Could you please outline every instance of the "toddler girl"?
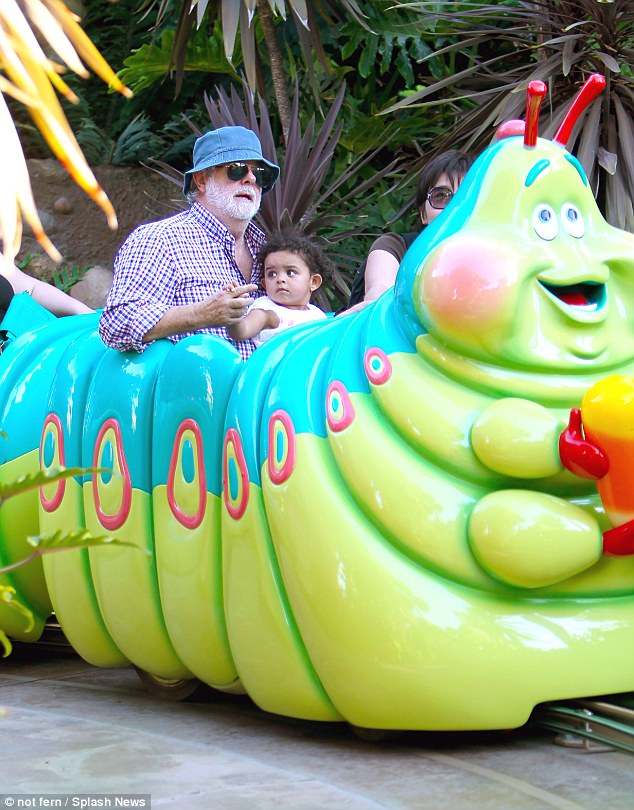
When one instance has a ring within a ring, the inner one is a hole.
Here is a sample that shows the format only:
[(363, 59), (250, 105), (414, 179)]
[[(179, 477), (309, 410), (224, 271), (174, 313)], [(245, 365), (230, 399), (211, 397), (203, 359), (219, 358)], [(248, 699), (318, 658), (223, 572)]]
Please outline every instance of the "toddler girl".
[(300, 323), (326, 318), (325, 312), (310, 303), (311, 294), (320, 287), (324, 278), (332, 275), (334, 265), (318, 246), (305, 236), (279, 233), (270, 238), (260, 252), (259, 256), (262, 266), (261, 282), (266, 292), (265, 296), (257, 298), (245, 316), (239, 323), (228, 326), (227, 331), (233, 340), (238, 341), (252, 338), (257, 347), (281, 330)]

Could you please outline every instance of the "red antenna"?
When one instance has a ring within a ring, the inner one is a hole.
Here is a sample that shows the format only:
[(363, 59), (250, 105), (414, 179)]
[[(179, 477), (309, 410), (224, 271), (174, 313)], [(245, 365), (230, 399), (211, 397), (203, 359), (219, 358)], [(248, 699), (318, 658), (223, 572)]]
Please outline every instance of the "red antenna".
[(592, 74), (586, 81), (574, 100), (567, 114), (553, 139), (553, 141), (565, 147), (569, 139), (572, 130), (580, 115), (587, 106), (602, 92), (605, 87), (606, 83), (605, 77), (600, 74)]
[(542, 101), (547, 91), (545, 83), (539, 80), (530, 81), (527, 87), (526, 112), (526, 124), (524, 134), (524, 143), (525, 147), (535, 147), (537, 142), (539, 113)]

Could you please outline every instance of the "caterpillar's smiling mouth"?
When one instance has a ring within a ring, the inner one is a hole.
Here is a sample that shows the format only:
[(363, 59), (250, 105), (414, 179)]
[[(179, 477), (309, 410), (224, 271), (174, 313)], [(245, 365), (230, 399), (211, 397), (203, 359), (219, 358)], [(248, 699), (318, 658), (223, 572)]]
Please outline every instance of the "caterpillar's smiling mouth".
[(606, 287), (604, 283), (588, 282), (565, 285), (559, 285), (539, 280), (540, 285), (553, 297), (568, 307), (585, 312), (595, 312), (602, 309), (606, 302)]

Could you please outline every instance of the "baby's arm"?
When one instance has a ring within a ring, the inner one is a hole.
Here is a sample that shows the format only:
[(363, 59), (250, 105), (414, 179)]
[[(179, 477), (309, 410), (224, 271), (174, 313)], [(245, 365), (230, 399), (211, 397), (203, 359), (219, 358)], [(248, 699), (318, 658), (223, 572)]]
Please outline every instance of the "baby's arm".
[(226, 327), (231, 338), (236, 341), (242, 341), (253, 337), (258, 334), (264, 329), (272, 329), (277, 328), (280, 324), (280, 320), (277, 314), (270, 310), (254, 308), (240, 321), (235, 324), (231, 324)]

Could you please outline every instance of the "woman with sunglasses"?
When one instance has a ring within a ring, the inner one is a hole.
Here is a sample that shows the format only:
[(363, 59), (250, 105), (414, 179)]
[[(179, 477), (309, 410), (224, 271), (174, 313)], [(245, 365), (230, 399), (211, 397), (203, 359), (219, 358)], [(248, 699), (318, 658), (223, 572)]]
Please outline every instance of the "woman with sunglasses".
[[(126, 240), (115, 259), (113, 284), (100, 319), (99, 332), (106, 345), (119, 350), (141, 352), (154, 340), (166, 337), (175, 342), (194, 333), (208, 333), (230, 340), (226, 326), (239, 322), (258, 291), (259, 270), (258, 253), (264, 242), (264, 234), (252, 221), (260, 206), (262, 195), (272, 188), (279, 175), (279, 167), (263, 157), (260, 141), (254, 132), (241, 126), (227, 126), (205, 133), (194, 144), (193, 167), (184, 174), (183, 193), (191, 204), (188, 209), (170, 217), (138, 227)], [(233, 341), (242, 358), (246, 359), (256, 346), (249, 340)]]
[(472, 158), (457, 150), (449, 150), (434, 157), (426, 164), (419, 178), (416, 195), (417, 224), (421, 227), (417, 231), (401, 235), (393, 233), (384, 234), (372, 244), (368, 257), (357, 272), (353, 283), (347, 311), (355, 311), (375, 300), (384, 292), (394, 285), (398, 269), (406, 251), (424, 227), (436, 218), (449, 203), (472, 163)]

